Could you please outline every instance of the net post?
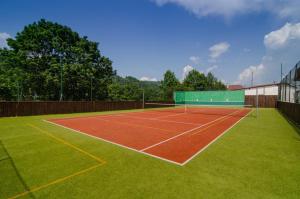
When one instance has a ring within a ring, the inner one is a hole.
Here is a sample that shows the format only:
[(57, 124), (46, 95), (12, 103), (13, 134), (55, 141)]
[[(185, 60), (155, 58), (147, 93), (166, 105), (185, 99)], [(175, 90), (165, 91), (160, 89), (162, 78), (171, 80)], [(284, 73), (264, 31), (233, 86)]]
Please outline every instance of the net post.
[(256, 104), (255, 102), (256, 106), (256, 119), (258, 116), (258, 87), (256, 87)]
[(144, 109), (145, 105), (145, 99), (144, 90), (143, 88), (142, 95), (142, 109)]
[(173, 98), (175, 105), (177, 102), (176, 93), (177, 92), (173, 90)]

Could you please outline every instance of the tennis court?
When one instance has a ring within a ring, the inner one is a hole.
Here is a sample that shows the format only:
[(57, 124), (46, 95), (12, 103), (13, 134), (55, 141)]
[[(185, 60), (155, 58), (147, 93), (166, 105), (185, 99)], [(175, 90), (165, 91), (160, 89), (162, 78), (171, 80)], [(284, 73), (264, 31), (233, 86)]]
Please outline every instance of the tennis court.
[[(158, 108), (144, 109), (144, 111), (133, 112), (118, 114), (99, 115), (97, 116), (51, 119), (46, 121), (74, 131), (80, 133), (114, 144), (151, 156), (180, 165), (184, 165), (228, 130), (251, 112), (251, 108), (245, 107), (191, 106), (191, 107), (175, 105), (161, 104)], [(153, 107), (154, 104), (148, 104)]]

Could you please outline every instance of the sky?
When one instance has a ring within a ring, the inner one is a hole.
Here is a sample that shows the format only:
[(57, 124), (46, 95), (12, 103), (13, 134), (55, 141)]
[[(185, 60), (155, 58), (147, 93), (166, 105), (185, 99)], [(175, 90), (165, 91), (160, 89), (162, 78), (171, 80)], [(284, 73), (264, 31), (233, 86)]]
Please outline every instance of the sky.
[(6, 38), (15, 37), (16, 33), (22, 31), (24, 26), (37, 21), (42, 18), (68, 26), (82, 36), (86, 36), (91, 40), (99, 43), (101, 54), (110, 58), (113, 62), (113, 66), (121, 76), (133, 76), (142, 80), (161, 80), (165, 71), (172, 70), (181, 81), (192, 68), (204, 73), (211, 72), (226, 84), (235, 84), (250, 85), (252, 72), (254, 76), (254, 84), (272, 83), (280, 81), (280, 65), (283, 64), (283, 73), (287, 73), (300, 59), (300, 0), (254, 0), (250, 1), (246, 0), (99, 0), (74, 0), (70, 1), (54, 0), (29, 0), (25, 1), (13, 0), (8, 1), (0, 0), (0, 47), (7, 47)]

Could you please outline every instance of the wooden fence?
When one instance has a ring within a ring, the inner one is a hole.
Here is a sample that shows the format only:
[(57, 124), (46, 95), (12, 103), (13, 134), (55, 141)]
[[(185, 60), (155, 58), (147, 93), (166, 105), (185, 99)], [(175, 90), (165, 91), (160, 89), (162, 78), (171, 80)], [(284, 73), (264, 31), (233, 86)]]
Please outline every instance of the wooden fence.
[(278, 101), (277, 103), (277, 107), (281, 113), (282, 112), (285, 115), (291, 120), (300, 125), (300, 104), (285, 102)]
[(138, 109), (142, 108), (142, 102), (132, 101), (120, 101), (116, 102), (100, 101), (65, 101), (61, 102), (55, 101), (46, 101), (42, 102), (0, 102), (0, 117), (24, 116), (36, 115), (55, 114), (75, 113), (86, 112), (95, 112), (106, 111), (119, 110), (134, 109)]
[[(120, 101), (116, 102), (102, 101), (65, 101), (61, 102), (55, 101), (44, 101), (38, 102), (0, 102), (0, 117), (26, 116), (36, 115), (57, 114), (88, 112), (112, 111), (113, 110), (139, 109), (143, 107), (143, 103), (136, 101)], [(276, 107), (277, 96), (272, 96), (260, 95), (258, 99), (259, 103), (259, 107)], [(245, 96), (245, 104), (255, 106), (256, 102), (256, 96)], [(173, 102), (158, 102), (161, 103), (175, 103)], [(150, 108), (150, 106), (144, 108)]]
[[(263, 108), (275, 108), (278, 96), (276, 95), (259, 95), (258, 98), (258, 107)], [(251, 105), (256, 106), (256, 96), (245, 96), (245, 104), (247, 105)]]

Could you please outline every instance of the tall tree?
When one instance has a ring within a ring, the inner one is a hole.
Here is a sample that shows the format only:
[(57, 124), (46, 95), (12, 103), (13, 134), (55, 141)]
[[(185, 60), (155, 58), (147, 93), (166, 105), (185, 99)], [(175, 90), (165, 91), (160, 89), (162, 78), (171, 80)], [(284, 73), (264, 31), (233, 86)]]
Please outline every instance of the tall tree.
[(173, 92), (177, 89), (180, 84), (179, 80), (176, 77), (173, 71), (167, 70), (164, 75), (164, 78), (161, 83), (161, 87), (163, 91), (164, 94), (163, 99), (166, 100), (173, 100)]
[(187, 76), (185, 78), (183, 82), (184, 86), (191, 89), (192, 90), (205, 90), (207, 87), (207, 80), (206, 76), (202, 73), (198, 72), (197, 70), (193, 69), (193, 70), (189, 72)]
[(108, 95), (110, 99), (115, 101), (124, 100), (132, 100), (141, 101), (142, 99), (142, 95), (143, 91), (140, 86), (139, 84), (139, 80), (133, 77), (129, 76), (125, 78), (124, 78), (117, 76), (116, 76), (113, 81), (113, 82), (109, 87), (108, 91)]
[(0, 100), (18, 100), (22, 95), (22, 86), (21, 88), (22, 80), (24, 75), (23, 71), (17, 66), (23, 65), (18, 56), (16, 55), (11, 51), (7, 49), (0, 49)]
[(95, 99), (105, 99), (108, 94), (108, 85), (112, 82), (112, 78), (115, 73), (112, 67), (112, 63), (108, 58), (101, 56), (100, 52), (98, 49), (98, 43), (90, 41), (85, 37), (80, 37), (79, 34), (73, 31), (68, 27), (42, 19), (27, 26), (23, 30), (17, 34), (15, 39), (8, 39), (8, 44), (16, 59), (20, 60), (21, 64), (17, 66), (24, 73), (24, 77), (22, 81), (25, 94), (29, 98), (36, 96), (40, 99), (55, 100), (59, 99), (60, 84), (62, 75), (63, 97), (64, 100), (79, 100), (90, 99), (91, 91), (91, 85)]

